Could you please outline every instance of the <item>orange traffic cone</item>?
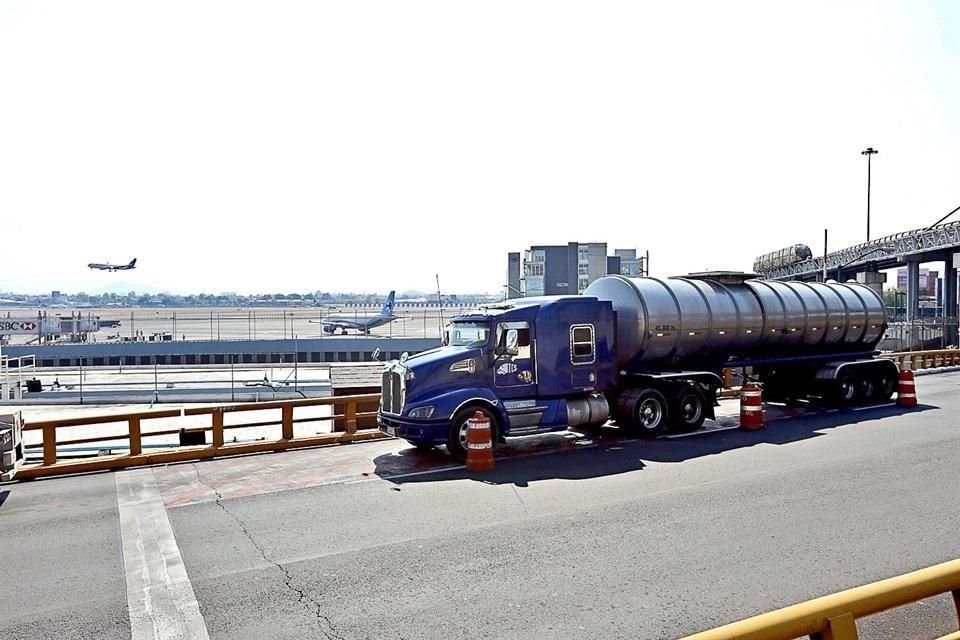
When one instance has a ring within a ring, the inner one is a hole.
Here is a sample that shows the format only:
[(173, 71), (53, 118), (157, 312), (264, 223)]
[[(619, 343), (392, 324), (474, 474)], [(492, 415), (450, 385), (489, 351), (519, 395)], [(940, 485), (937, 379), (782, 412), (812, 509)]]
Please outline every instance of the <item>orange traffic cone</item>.
[(466, 469), (472, 471), (488, 471), (494, 469), (494, 463), (490, 421), (481, 411), (476, 411), (473, 417), (469, 419), (467, 434), (467, 452)]
[(752, 383), (746, 383), (741, 387), (740, 398), (740, 428), (744, 430), (754, 430), (761, 429), (763, 425), (762, 391), (759, 385)]
[(909, 369), (900, 371), (897, 401), (897, 405), (901, 407), (917, 407), (917, 401), (914, 378), (913, 372)]

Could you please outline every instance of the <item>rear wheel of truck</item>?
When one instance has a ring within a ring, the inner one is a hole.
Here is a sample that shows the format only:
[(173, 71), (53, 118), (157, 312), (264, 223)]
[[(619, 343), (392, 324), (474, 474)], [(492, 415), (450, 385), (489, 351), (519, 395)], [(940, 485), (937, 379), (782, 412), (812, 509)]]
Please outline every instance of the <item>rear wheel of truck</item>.
[(871, 376), (864, 373), (857, 377), (857, 400), (861, 403), (867, 403), (875, 400), (877, 396), (877, 388), (875, 382)]
[(898, 378), (891, 373), (885, 371), (878, 374), (874, 382), (874, 389), (875, 391), (874, 400), (882, 402), (890, 399), (897, 387)]
[(453, 458), (459, 462), (465, 461), (467, 454), (467, 431), (470, 418), (474, 416), (475, 412), (479, 411), (490, 421), (492, 442), (496, 444), (498, 431), (496, 415), (488, 407), (475, 405), (465, 407), (456, 413), (450, 423), (447, 444), (448, 451)]
[(683, 384), (672, 396), (672, 404), (671, 411), (672, 415), (671, 430), (678, 433), (688, 433), (696, 431), (702, 426), (706, 416), (706, 399), (698, 387), (692, 384)]
[(841, 374), (833, 383), (830, 396), (831, 404), (838, 406), (850, 405), (854, 403), (858, 394), (858, 380), (853, 374)]
[(668, 423), (669, 411), (666, 399), (662, 393), (654, 389), (633, 389), (626, 391), (621, 399), (621, 420), (626, 421), (628, 431), (646, 437), (652, 437), (662, 432)]

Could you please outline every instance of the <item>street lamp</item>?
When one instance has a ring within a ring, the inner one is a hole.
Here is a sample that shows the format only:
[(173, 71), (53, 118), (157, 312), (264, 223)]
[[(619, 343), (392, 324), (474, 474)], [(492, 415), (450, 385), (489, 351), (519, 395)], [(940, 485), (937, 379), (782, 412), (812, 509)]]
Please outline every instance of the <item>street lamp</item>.
[(869, 147), (860, 153), (866, 155), (868, 160), (868, 174), (867, 197), (867, 241), (870, 242), (870, 203), (871, 181), (871, 157), (879, 152), (877, 150), (871, 147)]

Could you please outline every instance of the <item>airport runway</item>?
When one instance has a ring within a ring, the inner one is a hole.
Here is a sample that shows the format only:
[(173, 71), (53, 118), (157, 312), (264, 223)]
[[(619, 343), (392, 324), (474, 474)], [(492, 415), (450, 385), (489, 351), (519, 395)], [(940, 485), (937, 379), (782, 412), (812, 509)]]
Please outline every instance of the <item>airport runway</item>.
[[(959, 557), (960, 435), (955, 417), (960, 408), (960, 372), (918, 378), (921, 407), (911, 412), (891, 406), (834, 412), (811, 412), (772, 422), (761, 432), (721, 430), (681, 438), (639, 441), (603, 434), (583, 439), (555, 436), (510, 445), (491, 474), (471, 474), (450, 466), (441, 451), (423, 454), (392, 441), (0, 486), (1, 548), (0, 627), (13, 638), (141, 638), (148, 609), (163, 630), (187, 629), (209, 638), (671, 638), (812, 597)], [(956, 629), (948, 599), (942, 597), (860, 623), (862, 638), (931, 637)]]
[[(323, 326), (325, 317), (333, 315), (355, 320), (366, 315), (375, 315), (381, 306), (332, 308), (313, 307), (271, 308), (267, 307), (233, 308), (216, 307), (164, 308), (117, 308), (72, 310), (85, 318), (89, 316), (120, 322), (120, 326), (103, 329), (89, 336), (89, 340), (100, 342), (129, 338), (142, 334), (146, 338), (152, 335), (168, 334), (175, 340), (238, 340), (324, 337)], [(394, 322), (373, 329), (370, 334), (387, 337), (440, 337), (441, 313), (437, 308), (398, 307), (395, 312), (398, 317)], [(30, 317), (35, 319), (39, 309), (21, 308), (0, 308), (0, 316)], [(465, 313), (467, 308), (443, 308), (442, 317), (444, 321), (459, 313)], [(44, 309), (48, 316), (70, 317), (70, 309)], [(10, 344), (21, 344), (32, 338), (28, 336), (13, 336)], [(355, 335), (357, 331), (350, 331), (348, 335)]]

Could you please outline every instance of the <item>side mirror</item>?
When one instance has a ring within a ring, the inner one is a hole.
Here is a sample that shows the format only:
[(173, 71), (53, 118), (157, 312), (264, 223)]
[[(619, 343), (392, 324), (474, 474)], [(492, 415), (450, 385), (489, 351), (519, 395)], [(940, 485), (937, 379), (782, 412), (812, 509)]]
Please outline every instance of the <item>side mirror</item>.
[(381, 354), (381, 349), (377, 346), (372, 353), (372, 359), (375, 361), (379, 361), (379, 357)]
[(505, 353), (508, 355), (515, 356), (519, 354), (519, 337), (517, 329), (508, 329), (506, 335)]

